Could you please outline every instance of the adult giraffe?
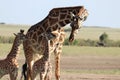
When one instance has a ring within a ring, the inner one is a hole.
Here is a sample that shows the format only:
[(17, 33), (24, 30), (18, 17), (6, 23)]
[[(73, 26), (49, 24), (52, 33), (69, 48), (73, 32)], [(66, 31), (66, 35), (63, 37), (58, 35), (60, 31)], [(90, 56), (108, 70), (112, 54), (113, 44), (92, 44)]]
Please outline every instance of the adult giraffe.
[[(61, 48), (62, 50), (62, 45), (64, 41), (65, 36), (63, 28), (65, 25), (70, 23), (70, 25), (72, 28), (71, 33), (69, 39), (69, 41), (73, 41), (74, 39), (74, 35), (78, 29), (82, 26), (82, 22), (85, 21), (88, 15), (88, 13), (86, 9), (82, 6), (77, 6), (73, 7), (67, 7), (59, 8), (55, 8), (51, 10), (46, 18), (40, 22), (32, 26), (31, 27), (28, 31), (26, 35), (26, 39), (23, 44), (24, 48), (25, 55), (27, 64), (28, 65), (27, 76), (27, 80), (31, 80), (32, 78), (32, 67), (35, 61), (41, 58), (44, 50), (45, 50), (44, 45), (43, 46), (44, 39), (42, 39), (43, 33), (46, 32), (48, 34), (52, 34), (56, 36), (54, 38), (50, 40), (50, 47), (49, 51), (50, 53), (54, 52), (55, 56), (55, 72), (56, 80), (60, 80), (60, 55), (62, 51)], [(49, 37), (51, 37), (50, 35)]]

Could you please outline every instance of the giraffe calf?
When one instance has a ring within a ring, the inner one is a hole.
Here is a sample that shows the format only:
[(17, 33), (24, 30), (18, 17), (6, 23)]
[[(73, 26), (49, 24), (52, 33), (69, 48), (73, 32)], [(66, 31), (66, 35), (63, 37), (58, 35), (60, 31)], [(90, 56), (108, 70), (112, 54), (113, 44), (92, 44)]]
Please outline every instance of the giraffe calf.
[[(50, 61), (50, 47), (49, 49), (50, 45), (50, 40), (53, 39), (54, 39), (55, 35), (51, 34), (43, 33), (42, 37), (44, 41), (43, 42), (43, 46), (44, 44), (43, 49), (43, 56), (41, 58), (34, 62), (33, 67), (32, 65), (32, 70), (31, 74), (32, 72), (31, 76), (32, 80), (35, 80), (36, 77), (39, 73), (40, 79), (41, 80), (51, 80), (52, 72), (52, 67)], [(27, 76), (26, 78), (27, 74), (25, 73), (28, 71), (29, 74), (29, 69), (27, 67), (27, 63), (25, 63), (24, 65), (23, 63), (22, 69), (23, 69), (21, 78), (23, 76), (24, 76), (24, 80), (26, 80)]]
[(52, 69), (51, 71), (52, 67), (49, 61), (42, 61), (42, 59), (39, 59), (39, 60), (35, 62), (32, 69), (33, 71), (32, 75), (33, 79), (34, 80), (35, 80), (36, 77), (39, 73), (40, 79), (41, 80), (51, 80), (52, 73)]
[(14, 42), (12, 48), (10, 52), (5, 59), (1, 60), (0, 61), (0, 80), (4, 75), (9, 74), (10, 76), (10, 80), (16, 80), (18, 75), (18, 68), (19, 66), (18, 65), (17, 58), (20, 51), (20, 43), (21, 45), (24, 39), (25, 39), (25, 35), (23, 34), (24, 32), (24, 30), (20, 30), (20, 33), (16, 34), (13, 34), (16, 36), (14, 40)]
[[(40, 77), (42, 77), (42, 72), (46, 69), (42, 70), (41, 71), (42, 67), (40, 67), (40, 66), (44, 65), (42, 63), (42, 65), (38, 63), (42, 61), (39, 60), (35, 62), (33, 68), (33, 78), (34, 80), (38, 73), (39, 74), (40, 72)], [(48, 63), (46, 71), (47, 70), (46, 74), (45, 72), (45, 80), (50, 80), (52, 75), (52, 74), (51, 70), (52, 72), (52, 67), (50, 63), (51, 62), (45, 62), (47, 65)], [(27, 71), (27, 63), (25, 62), (22, 67), (22, 72), (21, 79), (19, 80), (23, 80), (22, 79), (24, 76), (24, 80), (28, 79), (27, 78), (27, 73), (26, 75)], [(37, 65), (41, 65), (39, 66)]]

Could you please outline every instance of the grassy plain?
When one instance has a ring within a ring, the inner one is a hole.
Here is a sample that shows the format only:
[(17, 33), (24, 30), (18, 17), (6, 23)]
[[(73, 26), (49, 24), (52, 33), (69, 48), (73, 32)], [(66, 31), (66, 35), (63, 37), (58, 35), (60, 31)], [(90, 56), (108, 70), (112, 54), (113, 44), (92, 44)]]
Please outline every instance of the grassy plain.
[(9, 35), (9, 37), (13, 36), (13, 33), (16, 33), (20, 31), (20, 29), (24, 29), (25, 31), (26, 32), (30, 26), (26, 25), (20, 25), (6, 24), (0, 24), (0, 36), (4, 36), (8, 37)]
[(114, 28), (100, 27), (83, 27), (85, 28), (81, 28), (80, 32), (79, 30), (79, 35), (76, 35), (79, 37), (83, 39), (90, 39), (95, 40), (93, 39), (98, 40), (100, 35), (104, 33), (104, 32), (108, 34), (109, 38), (109, 39), (114, 40), (120, 40), (120, 35), (119, 37), (120, 33), (120, 28)]
[[(114, 28), (100, 27), (82, 27), (79, 31), (75, 38), (85, 39), (98, 40), (100, 35), (104, 33), (105, 31), (107, 33), (110, 39), (115, 40), (120, 40), (120, 35), (119, 37), (120, 33), (120, 28)], [(0, 36), (13, 36), (13, 33), (15, 33), (19, 32), (20, 29), (24, 29), (26, 33), (27, 31), (30, 27), (30, 25), (19, 25), (5, 24), (0, 24)], [(66, 34), (67, 38), (69, 36), (69, 32), (67, 32)]]
[[(61, 55), (61, 76), (62, 80), (115, 80), (120, 79), (120, 62), (119, 64), (120, 58), (120, 48), (112, 47), (104, 47), (106, 48), (100, 47), (88, 47), (70, 46), (63, 46), (63, 53)], [(9, 52), (11, 48), (12, 44), (2, 44), (1, 42), (0, 47), (0, 59), (4, 59)], [(21, 74), (21, 67), (25, 60), (23, 50), (21, 45), (21, 54), (20, 52), (18, 60), (20, 66), (19, 73), (19, 77), (17, 78), (20, 78)], [(5, 80), (9, 77), (7, 76), (5, 77), (3, 77), (2, 80)], [(52, 64), (54, 65), (54, 58), (52, 58)], [(52, 56), (53, 57), (54, 57), (53, 53)], [(100, 79), (103, 78), (105, 79)], [(54, 66), (53, 67), (54, 70)], [(37, 80), (39, 80), (38, 78)], [(54, 74), (53, 75), (54, 77)]]
[[(120, 80), (120, 48), (118, 47), (84, 47), (74, 46), (63, 46), (63, 52), (61, 58), (61, 79), (64, 80)], [(120, 29), (110, 28), (106, 28), (98, 27), (100, 28), (94, 27), (83, 27), (85, 28), (81, 28), (81, 29), (76, 37), (76, 38), (87, 39), (98, 40), (99, 36), (103, 33), (106, 32), (109, 36), (110, 39), (115, 40), (120, 40)], [(20, 29), (24, 29), (26, 32), (30, 26), (26, 25), (8, 25), (4, 24), (6, 25), (0, 25), (0, 36), (4, 36), (8, 37), (9, 36), (13, 36), (13, 33), (15, 33), (19, 32)], [(2, 59), (6, 57), (6, 56), (9, 52), (11, 48), (12, 44), (5, 44), (1, 43), (0, 46), (0, 59)], [(22, 48), (21, 50), (21, 52), (19, 56), (18, 61), (20, 65), (19, 73), (19, 77), (20, 79), (21, 71), (21, 67), (25, 60), (23, 50)], [(0, 80), (8, 80), (8, 76), (5, 77)], [(54, 59), (53, 57), (52, 59), (52, 63), (54, 64)], [(66, 33), (68, 37), (69, 34), (70, 33)], [(52, 58), (53, 56), (53, 54), (52, 53)], [(54, 65), (53, 67), (54, 70)], [(21, 49), (22, 47), (21, 45)], [(53, 80), (55, 80), (54, 78)], [(54, 74), (53, 75), (54, 77)]]

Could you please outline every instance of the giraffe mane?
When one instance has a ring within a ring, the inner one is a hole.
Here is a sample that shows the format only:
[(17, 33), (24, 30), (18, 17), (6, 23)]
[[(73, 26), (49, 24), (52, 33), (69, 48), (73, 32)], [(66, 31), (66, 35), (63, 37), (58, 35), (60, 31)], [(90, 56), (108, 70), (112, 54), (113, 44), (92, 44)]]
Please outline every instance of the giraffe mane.
[(75, 6), (77, 7), (73, 6), (75, 7), (64, 7), (54, 8), (50, 11), (57, 10), (68, 10), (71, 9), (69, 10), (74, 9), (79, 9), (85, 7), (83, 6)]
[(72, 10), (76, 9), (74, 10), (78, 10), (78, 13), (80, 9), (85, 7), (83, 6), (75, 6), (73, 7), (65, 7), (53, 8), (53, 9), (49, 11), (49, 15), (54, 13), (55, 12), (59, 11), (59, 10), (63, 11), (67, 11), (70, 10), (68, 11), (75, 13), (73, 14), (77, 14), (73, 11)]

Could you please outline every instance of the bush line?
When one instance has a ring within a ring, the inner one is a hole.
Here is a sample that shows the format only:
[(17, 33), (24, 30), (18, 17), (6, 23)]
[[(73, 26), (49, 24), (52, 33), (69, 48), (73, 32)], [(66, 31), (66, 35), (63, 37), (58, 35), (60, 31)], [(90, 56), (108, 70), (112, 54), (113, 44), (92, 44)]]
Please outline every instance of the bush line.
[[(120, 47), (120, 40), (118, 41), (109, 40), (109, 39), (105, 42), (107, 43), (102, 43), (98, 40), (94, 40), (86, 39), (88, 40), (82, 39), (76, 39), (71, 43), (67, 40), (69, 39), (65, 39), (64, 44), (64, 45), (69, 46), (69, 45), (78, 46), (86, 46), (99, 47)], [(14, 39), (14, 37), (10, 37), (0, 36), (0, 43), (13, 43)]]
[(68, 45), (79, 46), (85, 46), (98, 47), (120, 47), (120, 39), (119, 41), (107, 40), (106, 43), (102, 43), (98, 40), (94, 40), (86, 39), (88, 40), (82, 39), (76, 39), (71, 43), (67, 40), (69, 39), (65, 39), (64, 44), (64, 45)]

